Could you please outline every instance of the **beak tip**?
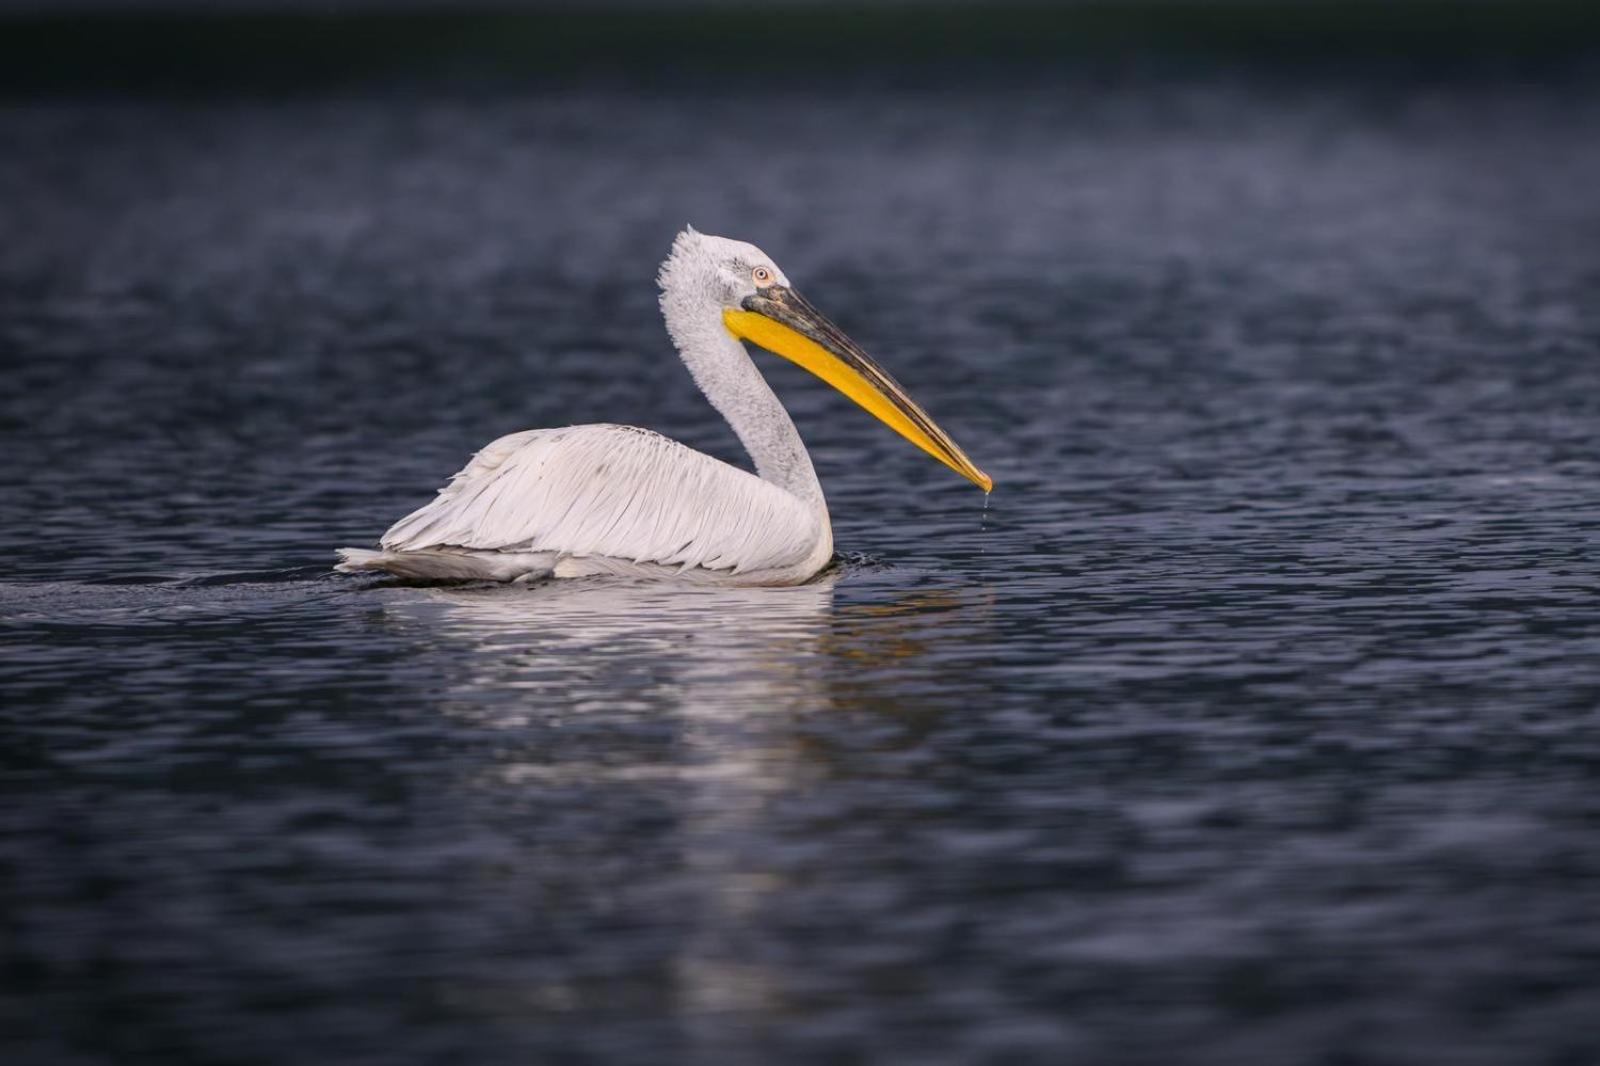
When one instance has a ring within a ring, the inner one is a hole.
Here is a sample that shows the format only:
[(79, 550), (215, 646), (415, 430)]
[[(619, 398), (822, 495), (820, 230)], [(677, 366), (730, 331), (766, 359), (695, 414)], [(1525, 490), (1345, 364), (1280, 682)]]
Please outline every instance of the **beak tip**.
[(973, 478), (974, 482), (983, 489), (986, 495), (992, 492), (993, 486), (993, 479), (988, 475), (978, 470), (977, 476)]

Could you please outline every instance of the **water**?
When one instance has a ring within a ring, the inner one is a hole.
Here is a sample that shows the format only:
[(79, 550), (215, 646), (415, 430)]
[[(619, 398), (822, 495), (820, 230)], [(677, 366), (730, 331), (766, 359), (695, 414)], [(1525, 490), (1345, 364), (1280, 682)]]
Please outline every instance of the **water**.
[[(1580, 1063), (1600, 1060), (1600, 579), (1600, 113), (1591, 94), (1486, 83), (1375, 88), (1288, 84), (1039, 84), (956, 93), (868, 88), (303, 98), (290, 102), (13, 102), (0, 111), (0, 346), (8, 387), (0, 393), (0, 767), (0, 1044), (7, 1062), (1277, 1062)], [(998, 484), (986, 516), (983, 496), (792, 366), (762, 358), (817, 457), (842, 560), (807, 588), (721, 592), (583, 582), (531, 589), (409, 588), (329, 575), (332, 548), (368, 543), (483, 443), (513, 429), (599, 419), (644, 424), (732, 458), (735, 444), (671, 355), (652, 302), (654, 266), (681, 223), (758, 242), (931, 411)]]

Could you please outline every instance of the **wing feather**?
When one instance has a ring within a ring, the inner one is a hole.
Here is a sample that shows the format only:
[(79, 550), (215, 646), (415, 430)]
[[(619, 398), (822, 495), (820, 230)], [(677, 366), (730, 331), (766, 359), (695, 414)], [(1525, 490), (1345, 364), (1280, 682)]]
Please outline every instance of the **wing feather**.
[(397, 522), (381, 540), (386, 551), (407, 551), (449, 547), (483, 551), (555, 552), (742, 573), (792, 565), (805, 559), (817, 544), (818, 520), (800, 500), (755, 476), (650, 431), (616, 425), (591, 425), (514, 433), (488, 444), (425, 506)]

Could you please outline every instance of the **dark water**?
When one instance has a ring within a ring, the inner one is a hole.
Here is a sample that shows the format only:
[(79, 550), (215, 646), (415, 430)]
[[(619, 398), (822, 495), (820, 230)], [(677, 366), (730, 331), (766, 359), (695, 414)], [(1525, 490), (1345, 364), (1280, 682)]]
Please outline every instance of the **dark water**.
[[(0, 974), (0, 1050), (8, 1063), (1062, 1062), (1589, 1063), (1600, 1059), (1600, 111), (1593, 93), (1484, 84), (1368, 90), (1291, 84), (798, 92), (747, 84), (649, 97), (600, 90), (488, 98), (7, 105), (0, 113), (0, 558)], [(817, 456), (844, 561), (802, 589), (717, 592), (587, 583), (517, 590), (389, 588), (326, 573), (334, 546), (367, 543), (489, 438), (520, 428), (601, 419), (645, 424), (732, 458), (734, 443), (673, 358), (653, 307), (653, 267), (683, 222), (760, 243), (814, 300), (884, 361), (998, 481), (992, 503), (794, 368), (763, 360)]]

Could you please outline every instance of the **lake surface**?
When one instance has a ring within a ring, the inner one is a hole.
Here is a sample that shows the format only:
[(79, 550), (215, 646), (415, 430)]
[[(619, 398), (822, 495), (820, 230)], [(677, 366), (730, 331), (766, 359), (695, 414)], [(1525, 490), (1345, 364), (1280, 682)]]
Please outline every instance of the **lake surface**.
[[(0, 701), (0, 1052), (8, 1063), (1070, 1062), (1572, 1064), (1600, 1061), (1600, 113), (1594, 92), (1486, 83), (1368, 87), (1278, 83), (1035, 83), (968, 90), (764, 87), (300, 98), (286, 102), (44, 102), (0, 107)], [(411, 588), (330, 574), (333, 548), (368, 544), (493, 437), (522, 428), (599, 420), (643, 424), (734, 460), (737, 446), (674, 358), (654, 307), (654, 268), (682, 223), (759, 243), (814, 301), (894, 372), (998, 483), (991, 501), (796, 368), (759, 355), (813, 451), (833, 512), (840, 563), (812, 586), (726, 592), (585, 581), (530, 588)]]

